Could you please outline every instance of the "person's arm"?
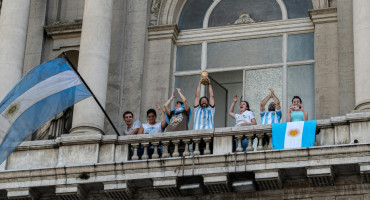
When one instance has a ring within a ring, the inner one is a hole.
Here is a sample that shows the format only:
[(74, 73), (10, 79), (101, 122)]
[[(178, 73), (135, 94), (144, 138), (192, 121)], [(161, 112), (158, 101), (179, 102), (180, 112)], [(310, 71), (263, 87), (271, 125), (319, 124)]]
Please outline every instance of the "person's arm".
[(182, 93), (180, 88), (176, 88), (177, 91), (184, 104), (184, 108), (186, 112), (189, 112), (189, 107), (188, 102), (186, 98)]
[(132, 134), (133, 135), (134, 135), (138, 134), (139, 128), (135, 128), (137, 129), (133, 129)]
[(165, 127), (166, 129), (167, 123), (165, 119), (165, 115), (163, 109), (159, 106), (161, 105), (157, 104), (155, 105), (157, 109), (161, 112), (162, 118), (161, 126), (163, 130)]
[(264, 98), (260, 104), (260, 112), (264, 112), (265, 110), (265, 106), (268, 101), (271, 97), (271, 91), (270, 94)]
[(141, 122), (138, 120), (134, 122), (132, 126), (134, 127), (132, 127), (133, 129), (132, 133), (130, 134), (134, 135), (138, 134), (139, 129), (141, 126)]
[(301, 104), (299, 104), (300, 108), (298, 111), (302, 111), (303, 113), (303, 121), (307, 121), (308, 119), (308, 112), (303, 109), (303, 105)]
[(138, 131), (138, 134), (143, 134), (144, 133), (144, 129), (142, 125), (141, 125)]
[(286, 122), (291, 122), (291, 115), (293, 111), (294, 107), (293, 105), (290, 105), (288, 110)]
[(253, 113), (250, 113), (251, 121), (251, 123), (245, 122), (240, 125), (242, 126), (253, 125), (257, 125), (255, 117)]
[(170, 96), (170, 100), (169, 98), (164, 105), (164, 108), (168, 116), (170, 116), (171, 112), (169, 108), (170, 107), (168, 107), (171, 102), (175, 97), (175, 92), (173, 92), (171, 98)]
[(210, 101), (209, 103), (211, 107), (214, 107), (215, 105), (214, 95), (213, 90), (212, 88), (210, 79), (207, 77), (207, 78), (209, 82), (208, 88), (210, 97), (209, 101)]
[(279, 99), (275, 96), (274, 91), (272, 88), (269, 88), (271, 96), (273, 99), (276, 105), (275, 110), (280, 110), (281, 108)]
[(233, 103), (231, 105), (229, 109), (229, 115), (233, 118), (235, 119), (234, 109), (237, 101), (238, 100), (238, 96), (236, 94), (233, 99)]
[(202, 78), (201, 78), (198, 84), (198, 87), (197, 88), (195, 97), (194, 102), (194, 107), (200, 106), (199, 105), (200, 91)]

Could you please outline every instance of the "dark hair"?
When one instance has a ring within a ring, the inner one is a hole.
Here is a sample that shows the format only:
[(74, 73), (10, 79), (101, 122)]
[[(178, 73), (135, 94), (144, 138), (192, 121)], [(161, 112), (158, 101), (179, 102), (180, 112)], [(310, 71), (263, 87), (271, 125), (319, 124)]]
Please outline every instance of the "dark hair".
[(152, 113), (156, 116), (157, 116), (156, 111), (153, 109), (149, 109), (147, 112), (147, 116), (151, 113)]
[(200, 98), (199, 101), (199, 106), (201, 103), (201, 101), (204, 97), (206, 99), (208, 104), (209, 104), (209, 99), (205, 96), (204, 96)]
[(294, 99), (299, 99), (301, 104), (302, 102), (302, 101), (300, 97), (298, 96), (294, 96), (292, 99), (292, 104)]
[(126, 114), (131, 114), (133, 118), (134, 116), (134, 114), (130, 111), (126, 111), (125, 113), (124, 111), (123, 118), (124, 118)]
[(248, 102), (243, 100), (244, 101), (240, 101), (240, 103), (245, 102), (247, 107), (247, 110), (250, 111), (250, 107)]
[(180, 103), (181, 105), (185, 104), (181, 101), (177, 101), (176, 104)]

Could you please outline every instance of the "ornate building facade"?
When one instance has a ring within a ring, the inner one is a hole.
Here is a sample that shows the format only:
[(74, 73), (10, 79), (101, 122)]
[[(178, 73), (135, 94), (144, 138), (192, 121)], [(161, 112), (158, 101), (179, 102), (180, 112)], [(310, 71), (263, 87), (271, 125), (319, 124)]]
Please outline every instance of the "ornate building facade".
[[(209, 74), (215, 91), (216, 112), (214, 129), (134, 136), (117, 136), (99, 108), (91, 97), (57, 115), (18, 147), (0, 167), (0, 199), (238, 199), (370, 199), (370, 140), (368, 135), (370, 128), (370, 66), (370, 1), (365, 0), (4, 0), (0, 2), (0, 100), (30, 70), (41, 63), (61, 56), (64, 51), (105, 108), (120, 133), (124, 127), (122, 113), (130, 109), (141, 122), (146, 121), (146, 111), (156, 104), (164, 104), (175, 88), (180, 88), (192, 103), (201, 72), (206, 70)], [(271, 143), (261, 144), (264, 136), (271, 138), (271, 125), (263, 125), (235, 128), (233, 120), (226, 115), (235, 93), (249, 102), (259, 124), (259, 105), (271, 86), (282, 103), (283, 119), (285, 121), (288, 106), (293, 96), (300, 96), (311, 120), (318, 120), (315, 147), (285, 150), (272, 150)], [(251, 144), (245, 152), (232, 141), (256, 138), (254, 148)], [(161, 157), (156, 150), (150, 160), (147, 154), (148, 145), (164, 147)], [(145, 149), (143, 157), (138, 156), (138, 148)], [(169, 145), (175, 146), (174, 152), (168, 152)], [(199, 148), (200, 143), (204, 143), (206, 148)], [(179, 148), (184, 148), (184, 152), (180, 154)], [(205, 88), (200, 92), (206, 94)]]

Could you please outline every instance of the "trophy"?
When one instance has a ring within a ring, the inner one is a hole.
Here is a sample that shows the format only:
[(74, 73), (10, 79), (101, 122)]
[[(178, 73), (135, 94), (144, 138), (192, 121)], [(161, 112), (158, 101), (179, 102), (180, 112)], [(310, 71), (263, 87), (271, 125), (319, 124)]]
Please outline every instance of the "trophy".
[(204, 85), (209, 85), (209, 82), (207, 78), (208, 78), (208, 72), (207, 71), (203, 71), (201, 74), (202, 79), (201, 83)]

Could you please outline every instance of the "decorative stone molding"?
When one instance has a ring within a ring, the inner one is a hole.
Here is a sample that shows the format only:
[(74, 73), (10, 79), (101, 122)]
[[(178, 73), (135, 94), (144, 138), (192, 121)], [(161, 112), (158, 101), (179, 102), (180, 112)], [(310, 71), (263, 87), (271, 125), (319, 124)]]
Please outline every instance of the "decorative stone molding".
[(157, 25), (158, 25), (158, 17), (161, 5), (161, 4), (163, 0), (153, 0), (152, 3), (150, 11), (150, 23), (149, 21), (150, 26)]
[(283, 182), (281, 173), (282, 172), (278, 169), (274, 170), (268, 170), (256, 171), (255, 174), (255, 179), (260, 190), (270, 190), (281, 189), (283, 185), (282, 184)]
[(215, 194), (226, 193), (231, 191), (230, 185), (227, 174), (214, 174), (210, 175), (203, 175), (204, 183), (204, 184), (209, 194)]
[(72, 184), (74, 185), (58, 185), (56, 188), (55, 192), (58, 197), (62, 200), (82, 200), (86, 199), (87, 193), (80, 185)]
[(309, 180), (311, 186), (316, 187), (325, 186), (329, 186), (333, 185), (334, 179), (334, 173), (332, 167), (333, 166), (321, 166), (319, 167), (310, 167), (306, 169), (307, 171), (307, 176)]
[(162, 198), (178, 197), (181, 196), (179, 189), (178, 189), (176, 177), (171, 177), (167, 178), (156, 178), (152, 179), (153, 181), (153, 186), (160, 194)]
[(265, 37), (269, 37), (281, 35), (284, 33), (293, 34), (314, 32), (314, 26), (309, 18), (300, 18), (298, 19), (293, 19), (274, 21), (256, 23), (231, 25), (227, 26), (214, 27), (203, 29), (182, 30), (178, 38), (177, 43), (179, 45), (195, 44), (199, 44), (204, 41), (211, 42), (217, 42), (235, 40), (256, 38)]
[(310, 17), (313, 23), (315, 24), (330, 23), (337, 22), (337, 8), (324, 8), (326, 9), (311, 10), (309, 11)]
[(56, 22), (51, 25), (43, 27), (46, 33), (46, 34), (54, 40), (53, 43), (53, 48), (54, 50), (59, 49), (65, 47), (71, 47), (78, 46), (80, 45), (80, 41), (82, 26), (82, 20), (75, 20), (73, 21), (60, 21)]
[(134, 192), (134, 190), (127, 181), (114, 181), (112, 182), (103, 182), (104, 188), (104, 190), (108, 196), (112, 199), (119, 199), (128, 200), (132, 199), (132, 196)]
[(39, 199), (39, 194), (34, 190), (30, 188), (17, 188), (15, 189), (8, 189), (7, 192), (7, 196), (9, 199), (18, 200), (34, 200)]
[(249, 13), (242, 13), (234, 23), (235, 24), (246, 24), (255, 23), (255, 20), (250, 17)]
[(148, 40), (159, 40), (170, 39), (175, 43), (180, 32), (176, 24), (174, 25), (169, 25), (153, 26), (149, 26), (148, 29)]
[(360, 165), (359, 163), (361, 178), (362, 178), (362, 182), (365, 183), (370, 183), (370, 163), (361, 163)]

